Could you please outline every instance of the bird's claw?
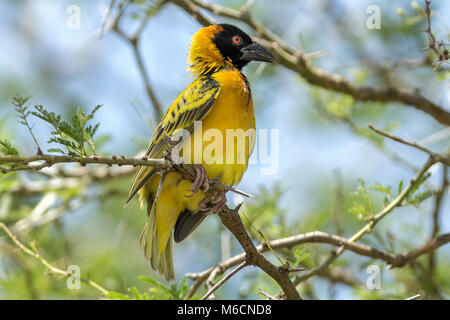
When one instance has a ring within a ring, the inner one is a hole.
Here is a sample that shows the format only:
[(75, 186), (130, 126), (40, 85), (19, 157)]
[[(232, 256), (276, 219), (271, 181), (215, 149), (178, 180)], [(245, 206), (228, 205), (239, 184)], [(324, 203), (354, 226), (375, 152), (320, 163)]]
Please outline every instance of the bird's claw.
[(211, 193), (207, 194), (207, 195), (199, 204), (199, 210), (203, 212), (208, 215), (211, 214), (217, 213), (221, 211), (225, 208), (227, 202), (226, 195), (226, 191), (224, 190), (215, 190)]
[(207, 192), (208, 191), (210, 186), (209, 183), (209, 179), (207, 175), (206, 171), (202, 165), (199, 164), (194, 166), (196, 173), (196, 178), (193, 184), (192, 183), (192, 188), (187, 190), (193, 192), (191, 193), (192, 194), (185, 196), (189, 198), (193, 196), (194, 196), (201, 188), (203, 192)]

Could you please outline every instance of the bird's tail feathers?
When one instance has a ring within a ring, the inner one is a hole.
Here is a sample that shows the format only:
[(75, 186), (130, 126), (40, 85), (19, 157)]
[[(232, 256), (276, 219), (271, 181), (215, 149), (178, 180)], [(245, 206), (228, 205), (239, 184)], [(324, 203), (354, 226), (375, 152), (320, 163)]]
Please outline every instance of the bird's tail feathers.
[(169, 236), (164, 252), (159, 251), (157, 234), (156, 229), (156, 207), (151, 196), (149, 196), (147, 206), (148, 216), (146, 224), (140, 238), (140, 245), (144, 252), (145, 256), (150, 262), (152, 269), (157, 270), (168, 281), (174, 280), (173, 253), (172, 240)]

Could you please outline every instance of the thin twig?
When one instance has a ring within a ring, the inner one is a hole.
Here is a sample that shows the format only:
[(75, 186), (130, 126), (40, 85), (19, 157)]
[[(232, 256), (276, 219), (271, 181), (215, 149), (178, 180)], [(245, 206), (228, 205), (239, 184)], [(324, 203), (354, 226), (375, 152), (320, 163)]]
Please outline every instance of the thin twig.
[[(270, 246), (274, 249), (289, 248), (308, 243), (320, 243), (338, 246), (338, 252), (341, 247), (362, 256), (365, 256), (385, 261), (391, 268), (404, 266), (405, 264), (410, 263), (419, 257), (436, 249), (450, 242), (450, 234), (444, 234), (437, 236), (415, 249), (404, 253), (394, 254), (377, 249), (366, 245), (360, 244), (343, 237), (319, 231), (315, 231), (270, 241)], [(186, 299), (192, 297), (203, 282), (207, 280), (216, 269), (222, 272), (246, 261), (246, 253), (241, 253), (228, 259), (213, 267), (198, 273), (186, 274), (186, 277), (195, 280)], [(259, 253), (263, 253), (268, 251), (268, 245), (262, 244), (256, 247)], [(334, 274), (323, 274), (326, 277), (337, 280), (343, 278)], [(358, 280), (353, 279), (344, 282), (348, 283), (355, 284)], [(323, 265), (319, 271), (325, 271)], [(350, 279), (347, 275), (344, 279)]]
[(389, 133), (377, 128), (370, 124), (369, 123), (368, 127), (375, 132), (379, 134), (401, 143), (415, 148), (425, 152), (425, 153), (429, 154), (429, 156), (433, 158), (447, 166), (450, 166), (450, 157), (447, 155), (441, 155), (434, 152), (421, 145), (416, 142), (408, 141), (404, 139)]
[[(413, 179), (409, 183), (399, 194), (395, 199), (388, 204), (385, 208), (375, 215), (373, 217), (368, 223), (351, 237), (348, 240), (348, 242), (355, 242), (367, 233), (371, 232), (372, 230), (378, 222), (393, 210), (400, 205), (409, 193), (425, 174), (431, 166), (435, 164), (436, 160), (430, 157)], [(294, 284), (297, 285), (315, 275), (324, 271), (346, 250), (345, 246), (341, 246), (339, 249), (333, 250), (327, 258), (322, 264), (299, 276), (295, 279)]]
[(264, 289), (259, 288), (259, 293), (267, 298), (269, 299), (267, 300), (277, 300), (277, 299), (263, 290)]
[[(141, 36), (151, 16), (144, 17), (142, 22), (133, 35), (129, 36), (119, 27), (125, 8), (122, 8), (116, 18), (114, 24), (113, 22), (112, 30), (130, 45), (132, 49), (140, 74), (145, 86), (146, 92), (155, 112), (157, 119), (161, 119), (163, 115), (163, 109), (161, 104), (158, 99), (151, 83), (149, 73), (145, 66), (143, 57), (141, 51), (139, 47)], [(155, 12), (159, 11), (168, 1), (163, 0), (158, 3)]]
[[(66, 277), (73, 276), (70, 272), (57, 268), (52, 265), (45, 259), (40, 255), (37, 249), (33, 250), (29, 248), (22, 243), (18, 239), (9, 229), (4, 223), (0, 222), (0, 229), (3, 229), (8, 236), (22, 251), (38, 260), (52, 273), (58, 274)], [(98, 291), (103, 295), (108, 295), (109, 291), (100, 285), (93, 281), (89, 279), (84, 278), (80, 278), (81, 281), (89, 285)]]
[(242, 269), (247, 266), (248, 266), (248, 263), (245, 261), (239, 265), (231, 271), (225, 276), (215, 285), (201, 298), (201, 300), (205, 300), (221, 286), (227, 281), (234, 275)]
[(415, 295), (410, 297), (404, 300), (417, 300), (421, 298), (421, 294), (417, 294)]
[(434, 63), (435, 67), (433, 71), (437, 69), (440, 65), (449, 60), (450, 58), (449, 52), (445, 45), (444, 41), (437, 41), (432, 31), (431, 26), (431, 10), (430, 6), (431, 0), (425, 0), (425, 12), (427, 24), (427, 27), (425, 31), (427, 35), (429, 41), (427, 49), (432, 50), (438, 57), (438, 61)]
[[(448, 172), (448, 167), (444, 165), (442, 175), (442, 181), (441, 188), (435, 197), (435, 201), (432, 216), (433, 225), (431, 234), (430, 238), (433, 238), (437, 236), (440, 230), (440, 226), (439, 219), (444, 196), (449, 185), (448, 176), (447, 178)], [(434, 252), (435, 251), (431, 251), (429, 256), (428, 263), (428, 274), (431, 280), (433, 276), (435, 267), (436, 259)]]

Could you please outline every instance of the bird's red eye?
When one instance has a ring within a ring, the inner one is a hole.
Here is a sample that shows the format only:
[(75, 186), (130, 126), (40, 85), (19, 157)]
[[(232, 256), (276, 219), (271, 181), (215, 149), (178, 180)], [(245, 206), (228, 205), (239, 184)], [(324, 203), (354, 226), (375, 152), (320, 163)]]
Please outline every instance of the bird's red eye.
[(242, 40), (241, 36), (237, 35), (236, 35), (234, 36), (233, 36), (232, 40), (234, 44), (239, 44), (243, 41)]

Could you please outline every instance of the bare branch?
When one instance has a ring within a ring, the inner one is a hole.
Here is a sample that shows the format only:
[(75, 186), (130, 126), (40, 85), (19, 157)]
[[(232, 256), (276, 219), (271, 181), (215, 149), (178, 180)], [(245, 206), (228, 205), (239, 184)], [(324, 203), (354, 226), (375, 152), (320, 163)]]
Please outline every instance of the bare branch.
[(260, 287), (259, 290), (258, 290), (260, 294), (264, 296), (269, 300), (277, 300), (277, 299), (269, 294), (262, 289)]
[(375, 132), (398, 142), (405, 144), (418, 149), (427, 153), (430, 157), (434, 159), (438, 162), (440, 162), (447, 166), (450, 166), (450, 154), (448, 155), (440, 155), (415, 142), (408, 141), (404, 139), (379, 129), (370, 124), (369, 123), (368, 127)]
[(415, 295), (410, 297), (404, 300), (417, 300), (421, 298), (421, 294), (417, 294)]
[[(413, 261), (422, 255), (431, 252), (444, 245), (450, 242), (450, 234), (445, 234), (435, 237), (426, 243), (411, 251), (399, 254), (392, 254), (366, 245), (360, 244), (343, 237), (319, 231), (315, 231), (280, 239), (269, 241), (270, 245), (273, 249), (289, 248), (308, 243), (321, 243), (339, 246), (335, 254), (340, 255), (339, 251), (348, 250), (360, 255), (382, 260), (386, 262), (391, 268), (397, 267), (401, 267)], [(241, 253), (213, 267), (199, 273), (185, 275), (189, 278), (195, 280), (194, 284), (190, 291), (193, 291), (186, 298), (191, 298), (200, 286), (202, 282), (206, 281), (215, 271), (219, 270), (223, 272), (228, 269), (245, 262), (246, 257), (245, 253)], [(338, 273), (319, 273), (332, 281), (338, 281), (352, 285), (359, 284), (358, 280), (343, 274), (342, 270)], [(260, 244), (256, 248), (258, 252), (263, 253), (268, 251), (268, 246), (264, 244)], [(322, 266), (315, 274), (325, 271), (326, 267)], [(325, 266), (328, 266), (331, 262)]]
[[(370, 233), (377, 223), (393, 210), (397, 207), (401, 205), (403, 201), (409, 193), (425, 174), (431, 166), (436, 163), (436, 159), (429, 158), (422, 168), (403, 190), (399, 194), (396, 198), (389, 203), (383, 210), (373, 216), (368, 223), (351, 237), (347, 241), (351, 243), (355, 242), (367, 233)], [(344, 244), (337, 249), (332, 251), (325, 261), (320, 265), (312, 269), (306, 273), (298, 277), (294, 282), (297, 285), (313, 276), (322, 272), (328, 268), (346, 249)]]
[[(122, 19), (126, 4), (129, 2), (123, 5), (118, 14), (114, 22), (111, 30), (113, 31), (118, 35), (131, 46), (137, 65), (145, 86), (147, 94), (152, 105), (155, 111), (157, 119), (161, 119), (163, 115), (163, 108), (157, 97), (152, 85), (150, 79), (148, 71), (145, 66), (141, 51), (139, 47), (142, 32), (143, 32), (151, 16), (146, 16), (143, 20), (138, 28), (133, 35), (129, 36), (119, 27), (120, 21)], [(168, 1), (163, 0), (156, 4), (155, 13), (159, 11)]]
[(209, 290), (201, 299), (201, 300), (205, 300), (211, 295), (221, 286), (227, 281), (234, 275), (242, 269), (247, 266), (248, 266), (248, 263), (245, 261), (239, 265), (235, 268), (229, 273), (219, 281), (219, 282), (209, 289)]

